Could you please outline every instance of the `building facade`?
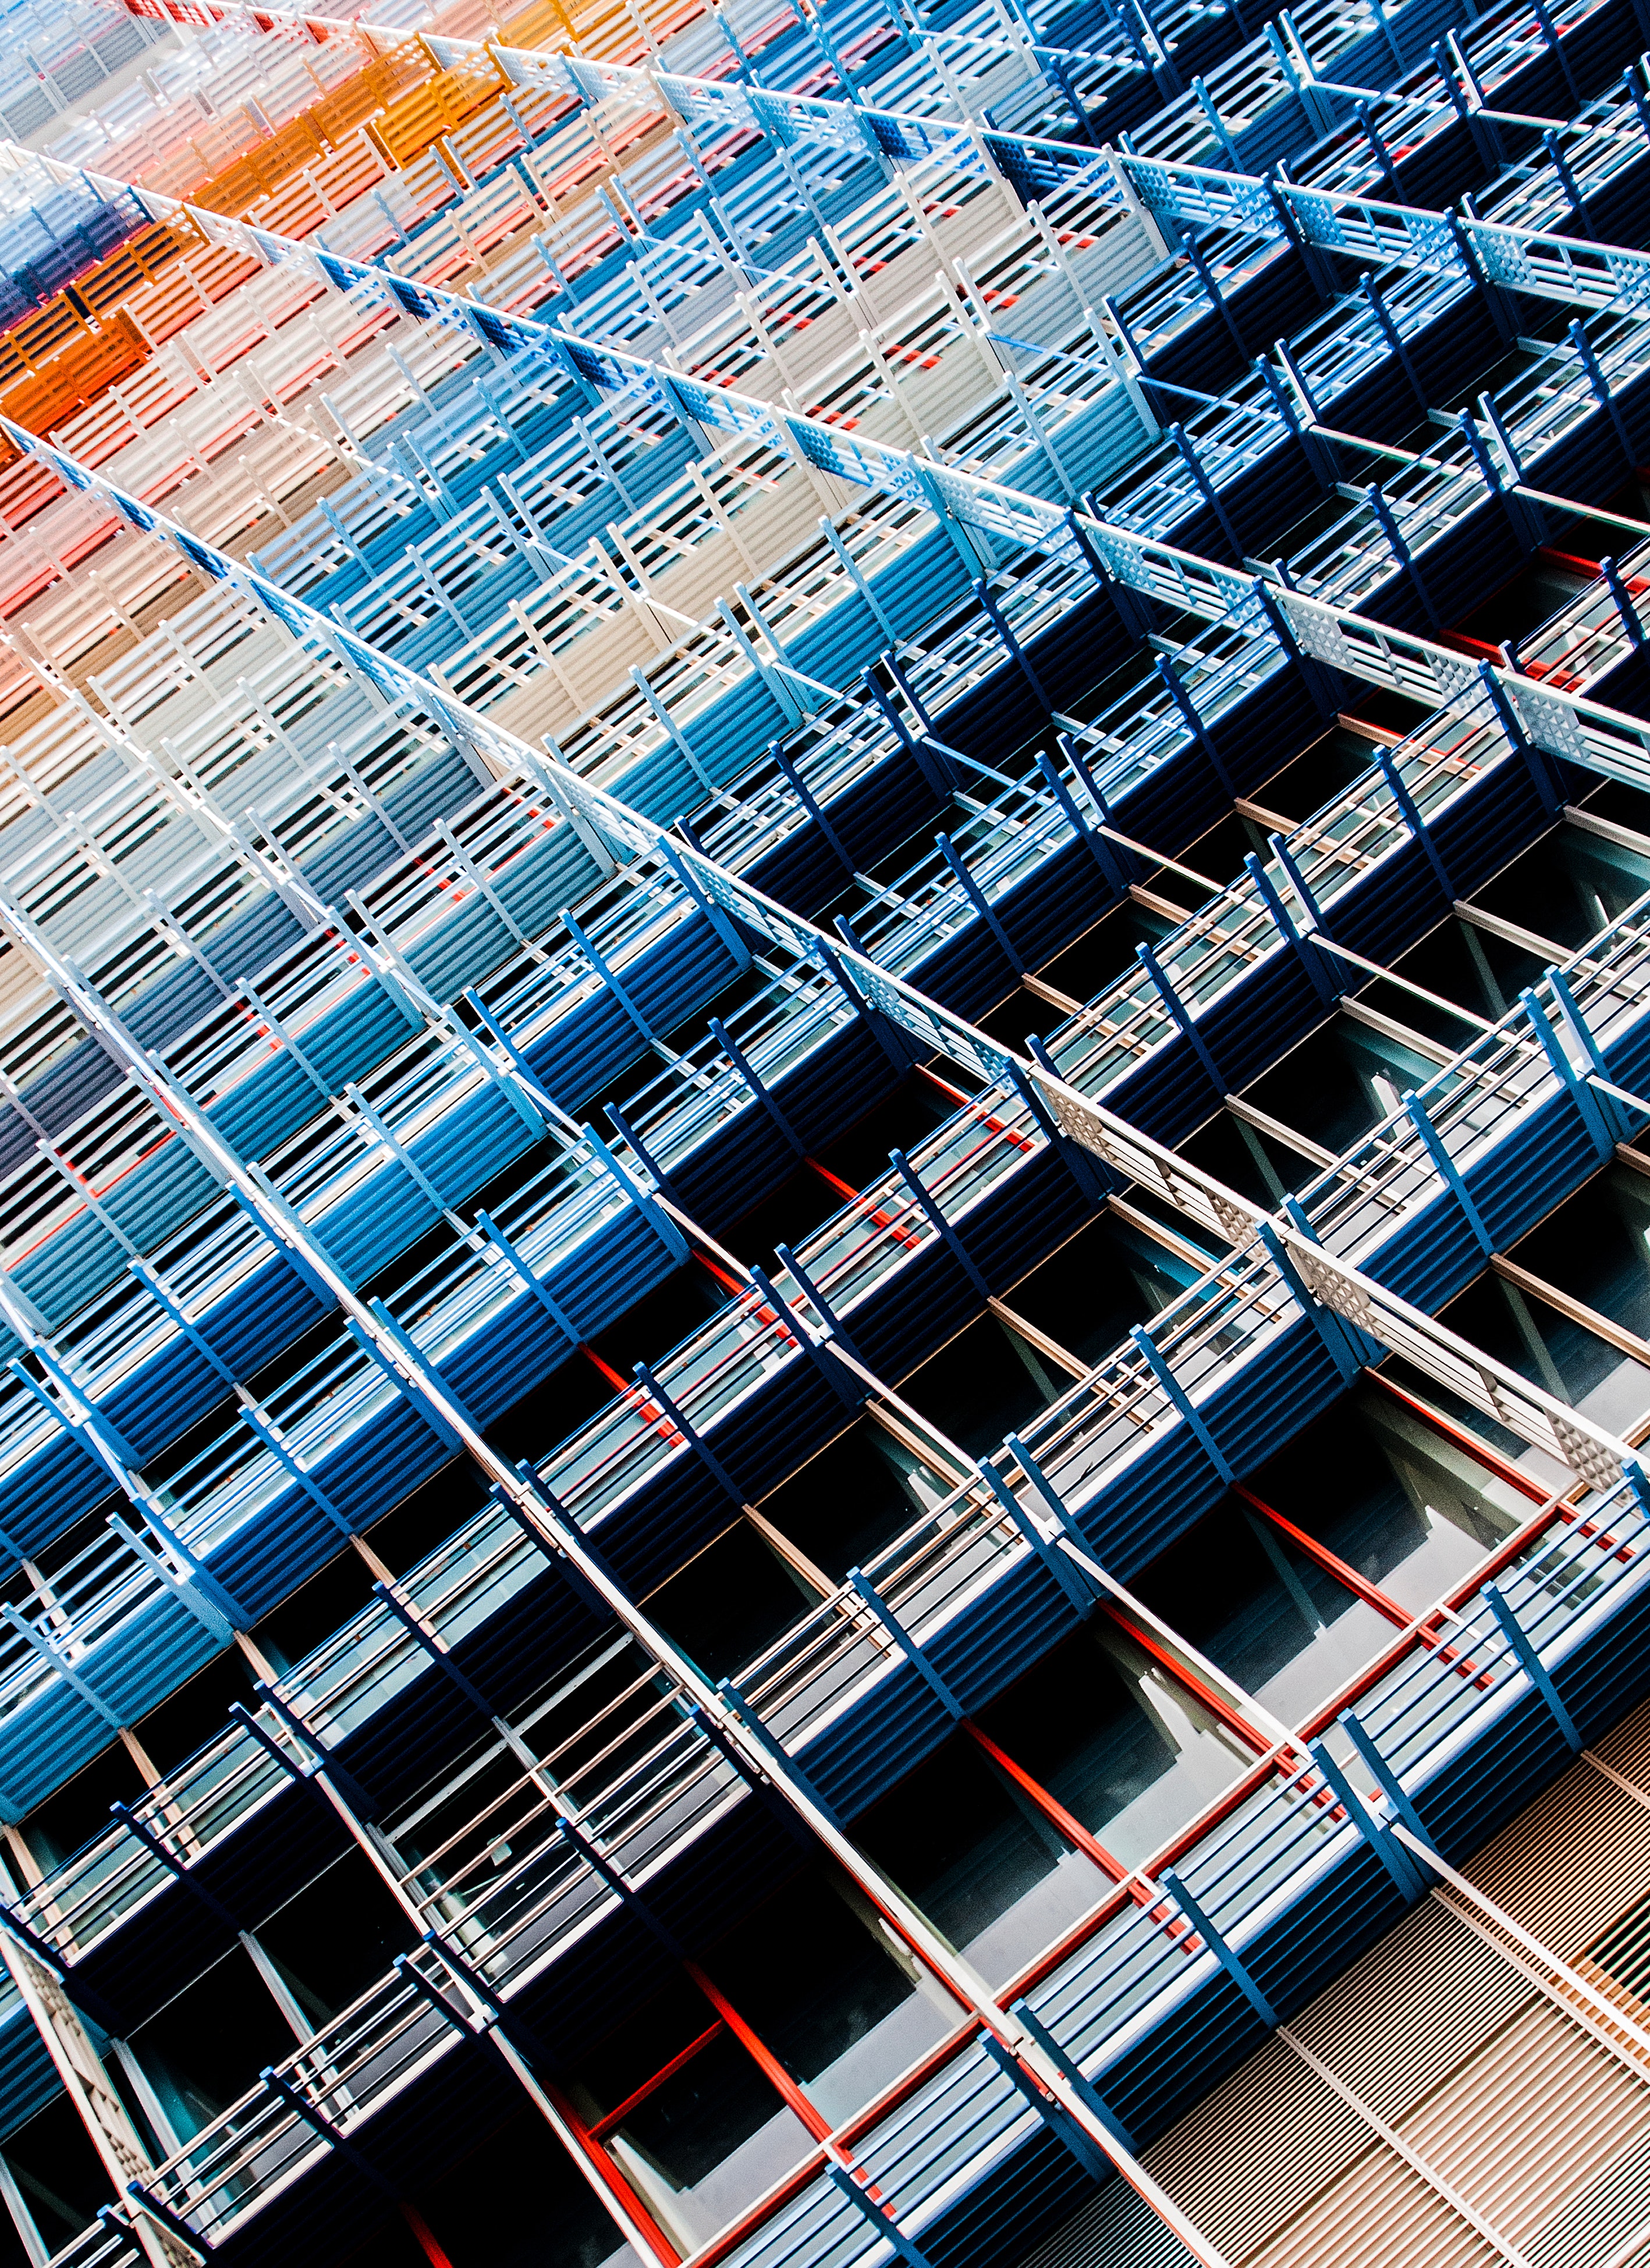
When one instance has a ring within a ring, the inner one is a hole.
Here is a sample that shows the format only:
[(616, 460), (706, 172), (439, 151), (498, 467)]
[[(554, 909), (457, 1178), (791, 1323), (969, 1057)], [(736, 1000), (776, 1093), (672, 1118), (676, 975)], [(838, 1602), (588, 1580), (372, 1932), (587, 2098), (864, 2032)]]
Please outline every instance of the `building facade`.
[(1621, 2268), (1650, 2254), (1650, 17), (1625, 0), (1514, 0), (1464, 21), (1437, 2), (607, 1), (313, 17), (187, 0), (7, 13), (0, 493), (0, 2257), (86, 2268), (207, 2260), (792, 2268), (1477, 2263)]

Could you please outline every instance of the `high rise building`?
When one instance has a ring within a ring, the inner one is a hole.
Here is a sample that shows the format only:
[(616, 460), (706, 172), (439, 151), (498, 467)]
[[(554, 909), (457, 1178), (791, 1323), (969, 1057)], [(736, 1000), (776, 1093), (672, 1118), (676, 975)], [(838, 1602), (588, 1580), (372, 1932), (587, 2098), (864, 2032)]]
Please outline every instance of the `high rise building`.
[(1629, 0), (1514, 0), (1471, 18), (1427, 0), (537, 0), (496, 23), (477, 0), (398, 0), (347, 20), (196, 0), (26, 0), (0, 22), (0, 2264), (513, 2268), (1631, 2267), (1650, 2242), (1650, 9)]

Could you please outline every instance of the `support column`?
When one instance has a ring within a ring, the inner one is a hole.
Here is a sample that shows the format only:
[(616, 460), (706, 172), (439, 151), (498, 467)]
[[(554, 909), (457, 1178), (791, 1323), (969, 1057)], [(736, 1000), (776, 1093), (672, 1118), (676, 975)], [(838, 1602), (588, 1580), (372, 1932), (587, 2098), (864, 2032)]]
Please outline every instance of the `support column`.
[(1535, 1690), (1545, 1704), (1566, 1744), (1573, 1753), (1580, 1754), (1584, 1743), (1551, 1676), (1512, 1605), (1495, 1581), (1484, 1583), (1480, 1593), (1488, 1604), (1511, 1650)]
[(889, 1152), (890, 1161), (910, 1196), (957, 1263), (982, 1300), (989, 1300), (991, 1294), (987, 1281), (938, 1201), (927, 1189), (903, 1152), (895, 1147)]
[(1136, 946), (1137, 957), (1169, 1016), (1184, 1036), (1219, 1096), (1224, 1097), (1228, 1086), (1197, 1028), (1191, 1013), (1181, 999), (1150, 946), (1142, 942)]
[(1412, 1091), (1407, 1091), (1403, 1097), (1403, 1106), (1418, 1138), (1448, 1192), (1453, 1196), (1481, 1252), (1487, 1257), (1493, 1249), (1493, 1240), (1423, 1101)]
[(771, 1783), (816, 1839), (854, 1881), (922, 1962), (1028, 2073), (1057, 2110), (1072, 2118), (1204, 2268), (1229, 2268), (1226, 2257), (1194, 2224), (1094, 2110), (1070, 2077), (911, 1901), (865, 1856), (790, 1764), (784, 1751), (726, 1686), (714, 1688), (617, 1582), (579, 1531), (491, 1444), (435, 1367), (378, 1303), (365, 1302), (318, 1237), (269, 1183), (232, 1152), (185, 1086), (149, 1055), (116, 1013), (10, 896), (0, 895), (0, 913), (41, 969), (160, 1108), (187, 1132), (192, 1145), (282, 1246), (301, 1255), (333, 1294), (354, 1333), (431, 1426), (459, 1442), (488, 1481), (512, 1498), (554, 1558), (566, 1561), (688, 1698), (717, 1720), (732, 1747)]
[(207, 2247), (186, 2228), (177, 2228), (148, 2210), (144, 2184), (152, 2180), (155, 2170), (120, 2097), (109, 2081), (90, 2036), (62, 1982), (27, 1949), (10, 1927), (0, 1927), (0, 1955), (118, 2197), (136, 2192), (140, 2209), (131, 2222), (136, 2239), (153, 2268), (189, 2268), (207, 2256)]

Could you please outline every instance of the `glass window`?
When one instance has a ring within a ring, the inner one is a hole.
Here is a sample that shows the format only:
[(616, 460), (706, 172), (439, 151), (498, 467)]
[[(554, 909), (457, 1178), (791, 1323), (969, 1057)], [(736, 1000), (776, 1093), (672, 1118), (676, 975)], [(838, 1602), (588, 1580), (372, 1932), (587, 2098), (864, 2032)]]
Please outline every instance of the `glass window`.
[(1131, 1587), (1143, 1602), (1285, 1726), (1296, 1724), (1366, 1662), (1391, 1636), (1392, 1624), (1240, 1500), (1230, 1497), (1168, 1550)]
[(1254, 1750), (1109, 1618), (1097, 1616), (979, 1716), (979, 1727), (1127, 1868), (1142, 1865), (1242, 1773)]
[(865, 1895), (833, 1869), (821, 1869), (786, 1889), (748, 1920), (705, 1961), (706, 1970), (832, 2124), (839, 2124), (879, 2093), (961, 2020), (963, 2010), (921, 1964)]
[(1256, 1495), (1389, 1596), (1407, 1616), (1420, 1612), (1440, 1598), (1529, 1515), (1529, 1501), (1416, 1416), (1377, 1389), (1360, 1394), (1307, 1430), (1249, 1484)]
[(698, 2248), (813, 2149), (813, 2137), (697, 1989), (683, 1976), (592, 2052), (578, 2073), (571, 2090), (577, 2109), (664, 2231), (685, 2255)]
[(1015, 1973), (1104, 1894), (1109, 1879), (1044, 1818), (1029, 1798), (991, 1766), (961, 1734), (909, 1776), (858, 1823), (855, 1839), (930, 1919), (994, 1984)]

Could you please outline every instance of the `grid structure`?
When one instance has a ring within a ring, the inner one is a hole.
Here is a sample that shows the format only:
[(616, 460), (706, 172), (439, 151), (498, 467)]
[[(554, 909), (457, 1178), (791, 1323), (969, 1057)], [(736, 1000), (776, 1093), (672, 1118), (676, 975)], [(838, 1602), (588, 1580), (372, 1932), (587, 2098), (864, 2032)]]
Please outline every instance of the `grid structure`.
[[(1626, 0), (1513, 0), (1462, 25), (1436, 0), (624, 0), (323, 18), (176, 0), (52, 11), (11, 11), (0, 185), (0, 2254), (75, 2268), (206, 2259), (980, 2268), (999, 2262), (1455, 2261), (1626, 2268), (1650, 2241), (1630, 2209), (1650, 2127), (1638, 1734), (1609, 1734), (1645, 1685), (1650, 1266), (1650, 20)], [(1594, 2124), (1520, 2135), (1541, 2176), (1509, 2186), (1426, 2102), (1471, 2051), (1473, 2116), (1493, 2135), (1528, 2066), (1480, 2064), (1516, 1964), (1599, 2051)], [(1552, 1919), (1541, 1792), (1573, 1765), (1610, 1789), (1593, 1909)], [(1363, 2071), (1344, 2015), (1401, 1973), (1418, 1999), (1390, 2087)], [(1499, 1829), (1520, 1870), (1460, 1871)]]

